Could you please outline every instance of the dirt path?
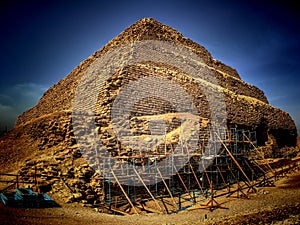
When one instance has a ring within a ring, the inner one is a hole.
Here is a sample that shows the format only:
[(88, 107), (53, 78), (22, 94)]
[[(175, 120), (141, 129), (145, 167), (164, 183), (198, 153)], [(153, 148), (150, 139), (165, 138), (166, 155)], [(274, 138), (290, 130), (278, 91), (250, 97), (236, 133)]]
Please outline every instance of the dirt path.
[[(118, 216), (99, 213), (91, 208), (87, 208), (74, 204), (62, 204), (63, 207), (42, 209), (33, 209), (5, 207), (0, 203), (0, 224), (36, 225), (47, 224), (63, 224), (67, 225), (86, 224), (90, 225), (99, 224), (109, 224), (114, 225), (119, 224), (123, 225), (128, 224), (153, 224), (151, 225), (161, 224), (241, 224), (245, 222), (248, 217), (253, 221), (258, 221), (267, 218), (274, 223), (284, 219), (292, 222), (283, 224), (298, 224), (294, 221), (300, 222), (300, 172), (290, 175), (290, 178), (284, 178), (277, 182), (275, 187), (267, 187), (260, 189), (259, 194), (251, 194), (249, 199), (226, 198), (226, 197), (216, 199), (220, 204), (229, 209), (217, 209), (212, 212), (206, 209), (199, 209), (200, 204), (193, 206), (194, 210), (187, 210), (171, 215), (149, 214), (141, 216), (136, 215), (130, 216)], [(274, 213), (276, 214), (273, 220)], [(59, 199), (55, 199), (59, 202)]]

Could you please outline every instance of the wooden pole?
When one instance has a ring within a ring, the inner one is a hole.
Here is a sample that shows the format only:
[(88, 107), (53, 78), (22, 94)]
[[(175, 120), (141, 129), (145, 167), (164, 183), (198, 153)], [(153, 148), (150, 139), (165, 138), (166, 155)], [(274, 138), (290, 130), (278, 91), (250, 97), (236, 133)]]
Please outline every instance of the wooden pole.
[(143, 185), (146, 189), (149, 194), (154, 201), (155, 203), (162, 212), (163, 212), (163, 209), (162, 208), (154, 197), (151, 192), (148, 188), (147, 186), (142, 179), (134, 167), (133, 168), (134, 170), (140, 181), (141, 181)]
[(243, 170), (242, 168), (235, 158), (227, 147), (221, 139), (217, 133), (216, 134), (216, 135), (221, 142), (222, 144), (225, 148), (229, 155), (237, 166), (242, 173), (249, 183), (250, 185), (251, 183), (251, 182), (247, 175), (246, 174)]
[(157, 170), (162, 180), (162, 181), (164, 184), (172, 200), (173, 204), (175, 207), (176, 209), (177, 207), (177, 205), (173, 196), (164, 179), (158, 167), (157, 166)]
[(135, 207), (128, 196), (120, 183), (113, 170), (111, 170), (111, 172), (116, 181), (124, 195), (135, 212), (135, 213), (139, 215)]
[(216, 208), (227, 209), (226, 207), (223, 207), (215, 200), (214, 195), (213, 184), (211, 181), (210, 186), (210, 193), (211, 191), (210, 200), (205, 204), (201, 204), (201, 206), (205, 206), (205, 208), (207, 208), (211, 211)]
[(250, 143), (254, 148), (254, 149), (260, 156), (264, 161), (265, 162), (267, 163), (267, 165), (269, 168), (273, 173), (274, 175), (275, 173), (275, 172), (268, 162), (265, 160), (263, 153), (262, 155), (261, 153), (252, 142), (245, 134), (243, 131), (243, 134)]
[(194, 203), (195, 202), (188, 189), (183, 180), (177, 169), (175, 165), (174, 164), (174, 168), (178, 176), (186, 191), (190, 197), (192, 199), (193, 199)]
[(222, 176), (222, 171), (220, 169), (218, 165), (216, 166), (218, 171), (220, 175), (222, 180), (226, 186), (226, 187), (228, 190), (229, 192), (230, 190), (230, 188), (228, 184), (227, 184), (225, 179), (223, 175)]
[(190, 162), (189, 164), (192, 172), (199, 187), (204, 197), (204, 195), (205, 195), (202, 187), (197, 177), (191, 164)]

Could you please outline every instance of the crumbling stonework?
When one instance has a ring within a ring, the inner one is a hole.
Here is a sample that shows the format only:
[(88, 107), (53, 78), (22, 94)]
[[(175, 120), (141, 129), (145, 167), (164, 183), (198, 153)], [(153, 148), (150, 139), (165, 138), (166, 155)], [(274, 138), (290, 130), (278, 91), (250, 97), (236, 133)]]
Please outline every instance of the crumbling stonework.
[[(44, 186), (50, 185), (55, 190), (66, 189), (64, 198), (68, 201), (80, 201), (86, 204), (93, 204), (102, 194), (101, 188), (96, 181), (99, 175), (94, 173), (89, 166), (84, 163), (74, 136), (72, 120), (72, 102), (78, 85), (84, 73), (93, 62), (114, 47), (140, 40), (156, 40), (172, 42), (190, 49), (202, 59), (206, 66), (217, 79), (219, 87), (210, 83), (194, 77), (174, 67), (153, 62), (133, 64), (115, 72), (111, 78), (107, 80), (103, 89), (99, 94), (96, 108), (93, 116), (100, 139), (108, 151), (115, 154), (132, 154), (129, 149), (119, 143), (113, 130), (111, 118), (111, 108), (114, 101), (124, 86), (143, 77), (155, 76), (169, 80), (177, 84), (185, 90), (191, 98), (198, 112), (198, 119), (202, 127), (206, 127), (209, 121), (211, 111), (220, 111), (225, 110), (227, 114), (225, 123), (230, 127), (245, 128), (257, 131), (258, 144), (264, 146), (267, 141), (276, 143), (276, 147), (295, 146), (296, 142), (296, 127), (289, 114), (268, 104), (268, 101), (262, 90), (243, 81), (236, 70), (214, 59), (205, 48), (185, 37), (177, 31), (150, 18), (146, 18), (139, 21), (128, 28), (102, 48), (84, 61), (67, 76), (46, 91), (36, 106), (19, 116), (13, 129), (0, 140), (0, 163), (3, 171), (12, 171), (21, 168), (20, 173), (24, 175), (32, 173), (35, 167), (46, 177), (53, 177), (53, 179), (40, 180)], [(180, 124), (175, 108), (163, 99), (149, 98), (137, 103), (131, 112), (130, 118), (131, 132), (136, 136), (149, 135), (149, 122), (142, 116), (153, 115), (169, 115), (164, 118), (168, 125), (166, 132), (169, 133), (169, 144), (174, 144), (179, 141), (175, 131)], [(200, 81), (212, 92), (221, 92), (223, 96), (217, 94), (216, 98), (224, 99), (226, 109), (219, 105), (209, 108), (205, 94), (198, 86)], [(86, 151), (85, 154), (93, 154)]]
[[(114, 47), (129, 43), (135, 41), (152, 39), (164, 41), (169, 41), (186, 47), (199, 55), (211, 70), (217, 79), (225, 95), (228, 117), (228, 123), (232, 125), (245, 125), (251, 128), (257, 128), (263, 119), (267, 124), (266, 131), (273, 132), (275, 137), (285, 137), (286, 143), (281, 143), (282, 146), (295, 144), (296, 132), (295, 124), (288, 114), (269, 105), (268, 101), (263, 92), (256, 87), (246, 83), (241, 79), (236, 70), (214, 59), (205, 48), (186, 38), (177, 31), (150, 18), (146, 18), (139, 21), (128, 28), (118, 36), (112, 40), (105, 46), (95, 53), (73, 70), (70, 74), (48, 90), (44, 95), (36, 106), (21, 115), (16, 122), (16, 126), (18, 126), (47, 114), (56, 113), (65, 110), (72, 110), (72, 100), (78, 84), (85, 70), (100, 56)], [(164, 76), (176, 81), (185, 86), (190, 84), (184, 84), (186, 79), (193, 79), (187, 74), (183, 74), (175, 68), (169, 68), (162, 65), (149, 64), (147, 65), (141, 65), (131, 68), (130, 71), (122, 70), (123, 74), (119, 74), (119, 78), (109, 84), (110, 96), (114, 96), (115, 92), (111, 89), (112, 85), (117, 85), (119, 88), (127, 82), (133, 79), (132, 75), (135, 67), (136, 71), (136, 76), (146, 70), (151, 74), (159, 72)], [(194, 98), (198, 91), (197, 88), (191, 94)], [(195, 101), (195, 104), (199, 103), (203, 105), (203, 101)], [(131, 74), (123, 76), (126, 72)]]

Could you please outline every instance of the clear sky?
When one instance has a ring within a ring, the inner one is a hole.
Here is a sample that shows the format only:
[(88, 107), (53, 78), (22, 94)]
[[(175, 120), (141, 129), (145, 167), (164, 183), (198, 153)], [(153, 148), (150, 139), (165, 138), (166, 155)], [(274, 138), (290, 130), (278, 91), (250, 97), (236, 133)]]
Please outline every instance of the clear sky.
[(213, 57), (236, 69), (243, 80), (258, 87), (264, 91), (271, 105), (288, 112), (295, 121), (300, 131), (300, 10), (295, 1), (257, 0), (252, 1), (232, 0), (165, 1), (161, 0), (141, 1), (107, 1), (45, 0), (41, 1), (23, 0), (2, 0), (0, 4), (0, 58), (0, 71), (1, 75), (0, 92), (0, 131), (6, 125), (12, 127), (17, 116), (35, 105), (47, 89), (69, 74), (78, 64), (100, 48), (130, 25), (145, 17), (151, 17), (178, 30), (185, 36), (202, 45), (211, 53)]

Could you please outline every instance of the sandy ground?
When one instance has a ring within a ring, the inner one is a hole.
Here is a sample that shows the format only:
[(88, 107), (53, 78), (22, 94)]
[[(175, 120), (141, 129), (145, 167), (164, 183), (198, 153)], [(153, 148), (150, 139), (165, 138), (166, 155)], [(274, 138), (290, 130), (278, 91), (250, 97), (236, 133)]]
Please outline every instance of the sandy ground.
[(58, 199), (54, 199), (62, 206), (55, 208), (34, 209), (32, 208), (17, 208), (5, 207), (0, 202), (0, 224), (36, 225), (47, 224), (63, 224), (67, 225), (86, 224), (90, 225), (99, 224), (119, 224), (123, 225), (128, 224), (166, 224), (229, 224), (296, 224), (300, 224), (300, 172), (296, 172), (276, 182), (276, 187), (265, 187), (259, 190), (259, 194), (250, 194), (248, 199), (221, 197), (216, 199), (220, 204), (229, 209), (216, 209), (211, 212), (207, 209), (201, 208), (200, 203), (193, 206), (191, 210), (185, 210), (178, 213), (170, 215), (156, 214), (155, 213), (143, 215), (122, 216), (110, 215), (97, 212), (93, 208), (88, 208), (75, 204), (64, 204)]

